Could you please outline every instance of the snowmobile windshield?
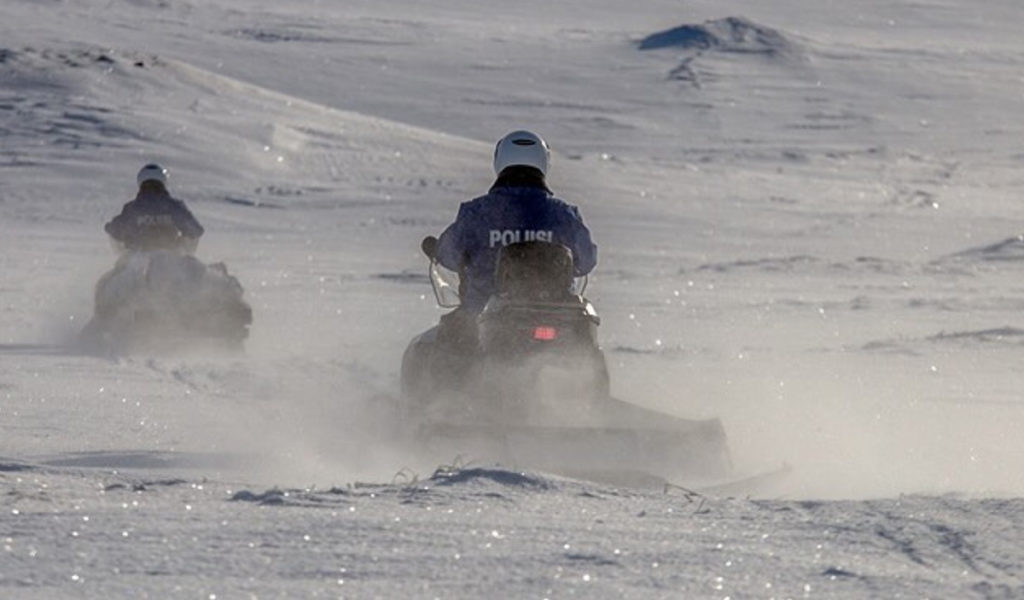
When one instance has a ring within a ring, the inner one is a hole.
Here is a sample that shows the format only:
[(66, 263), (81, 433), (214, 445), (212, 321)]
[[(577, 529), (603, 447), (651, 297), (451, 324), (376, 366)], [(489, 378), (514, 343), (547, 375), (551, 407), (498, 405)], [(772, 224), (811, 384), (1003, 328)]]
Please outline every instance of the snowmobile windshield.
[(571, 294), (582, 296), (585, 292), (588, 282), (588, 277), (589, 276), (585, 275), (580, 277), (574, 277), (571, 289)]
[(460, 287), (460, 278), (457, 273), (448, 269), (443, 266), (436, 260), (432, 260), (430, 264), (430, 278), (436, 300), (438, 305), (443, 308), (454, 308), (460, 306), (461, 300), (459, 291)]

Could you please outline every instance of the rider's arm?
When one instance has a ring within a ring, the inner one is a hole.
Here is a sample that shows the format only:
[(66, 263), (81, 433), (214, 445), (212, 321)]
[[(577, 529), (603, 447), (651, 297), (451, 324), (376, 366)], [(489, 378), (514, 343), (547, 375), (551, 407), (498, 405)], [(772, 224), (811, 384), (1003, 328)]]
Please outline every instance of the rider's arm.
[(577, 209), (574, 206), (571, 210), (574, 217), (574, 229), (573, 242), (574, 272), (576, 276), (582, 276), (587, 274), (596, 266), (597, 260), (597, 248), (591, 238), (589, 230), (583, 222), (581, 217)]
[(467, 209), (464, 203), (460, 208), (455, 221), (444, 230), (438, 239), (437, 250), (437, 259), (444, 267), (455, 272), (460, 272), (465, 261)]
[(175, 200), (173, 214), (175, 225), (184, 237), (197, 242), (204, 232), (203, 227), (189, 210), (183, 202)]
[(131, 202), (124, 205), (121, 213), (105, 224), (104, 229), (112, 239), (122, 243), (126, 241), (129, 236), (128, 228), (130, 224)]

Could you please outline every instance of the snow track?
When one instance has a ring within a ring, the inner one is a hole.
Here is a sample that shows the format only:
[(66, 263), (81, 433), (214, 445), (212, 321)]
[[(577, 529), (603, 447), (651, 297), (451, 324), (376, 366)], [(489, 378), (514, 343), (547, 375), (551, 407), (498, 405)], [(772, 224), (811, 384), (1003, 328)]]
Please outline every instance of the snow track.
[[(0, 585), (18, 597), (122, 596), (141, 586), (150, 592), (174, 596), (289, 595), (486, 595), (499, 584), (509, 596), (580, 594), (601, 598), (686, 594), (707, 597), (763, 592), (783, 597), (865, 597), (888, 595), (1011, 597), (1021, 592), (1021, 501), (909, 496), (893, 500), (812, 502), (728, 499), (624, 490), (492, 468), (453, 470), (417, 481), (310, 488), (248, 489), (221, 481), (162, 475), (141, 464), (143, 474), (56, 470), (2, 461), (6, 517), (5, 564)], [(74, 511), (54, 511), (54, 507), (74, 502)]]

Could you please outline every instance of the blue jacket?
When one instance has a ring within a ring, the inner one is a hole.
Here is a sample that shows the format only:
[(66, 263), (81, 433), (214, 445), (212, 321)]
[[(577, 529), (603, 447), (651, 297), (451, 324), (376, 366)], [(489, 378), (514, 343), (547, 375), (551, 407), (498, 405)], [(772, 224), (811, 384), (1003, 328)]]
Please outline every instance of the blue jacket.
[(439, 262), (445, 267), (460, 274), (463, 284), (462, 308), (479, 313), (493, 293), (496, 259), (499, 248), (516, 242), (535, 241), (548, 241), (566, 245), (573, 252), (575, 276), (584, 276), (596, 266), (597, 249), (576, 207), (556, 198), (544, 187), (512, 185), (501, 185), (500, 180), (488, 193), (461, 205), (456, 220), (440, 235), (437, 253)]
[(112, 237), (131, 249), (148, 249), (154, 247), (165, 247), (176, 244), (178, 236), (196, 241), (205, 231), (183, 202), (174, 198), (161, 186), (148, 187), (144, 185), (134, 200), (125, 204), (120, 214), (105, 225), (105, 231)]

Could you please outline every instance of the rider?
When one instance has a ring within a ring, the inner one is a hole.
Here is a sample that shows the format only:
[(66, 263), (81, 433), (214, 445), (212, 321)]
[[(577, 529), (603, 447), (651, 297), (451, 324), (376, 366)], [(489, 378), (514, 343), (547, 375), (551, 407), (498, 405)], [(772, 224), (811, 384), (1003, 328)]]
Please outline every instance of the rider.
[(442, 316), (438, 337), (474, 346), (476, 337), (476, 318), (494, 291), (496, 259), (500, 247), (518, 242), (545, 241), (565, 245), (572, 251), (575, 276), (584, 276), (596, 266), (596, 247), (576, 207), (555, 197), (546, 184), (546, 176), (550, 160), (550, 151), (545, 141), (533, 132), (521, 130), (509, 133), (497, 142), (494, 154), (494, 168), (497, 178), (488, 193), (460, 206), (456, 220), (438, 238), (434, 254), (441, 265), (460, 274), (462, 285), (461, 305), (457, 310)]
[(183, 202), (172, 197), (166, 187), (168, 175), (167, 170), (157, 164), (146, 164), (137, 174), (139, 190), (135, 199), (125, 204), (120, 214), (105, 225), (105, 231), (115, 240), (129, 250), (169, 249), (182, 251), (188, 254), (194, 253), (199, 239), (205, 231)]

